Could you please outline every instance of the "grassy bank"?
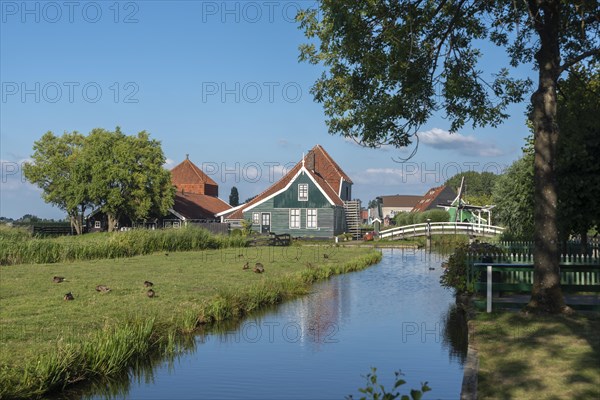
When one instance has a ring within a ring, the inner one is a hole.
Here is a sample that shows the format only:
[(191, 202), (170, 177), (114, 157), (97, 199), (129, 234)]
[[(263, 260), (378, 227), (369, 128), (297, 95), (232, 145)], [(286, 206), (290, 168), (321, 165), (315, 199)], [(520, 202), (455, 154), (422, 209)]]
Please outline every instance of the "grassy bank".
[(475, 320), (475, 340), (479, 356), (478, 393), (480, 399), (600, 399), (600, 318), (581, 316), (570, 317), (560, 316), (535, 317), (514, 313), (502, 314), (479, 314)]
[(109, 258), (121, 258), (147, 254), (162, 251), (170, 252), (225, 248), (230, 247), (242, 247), (245, 243), (245, 239), (240, 236), (216, 236), (205, 230), (192, 227), (188, 228), (165, 230), (147, 230), (143, 229), (124, 232), (100, 233), (93, 233), (80, 236), (65, 236), (53, 238), (36, 238), (21, 229), (1, 227), (0, 232), (0, 265), (11, 265), (27, 263), (52, 263)]
[[(0, 398), (39, 396), (51, 389), (59, 389), (69, 383), (99, 375), (117, 374), (138, 358), (157, 351), (170, 351), (175, 336), (193, 330), (198, 324), (240, 317), (263, 306), (274, 304), (308, 292), (310, 283), (332, 275), (362, 269), (378, 261), (381, 256), (377, 251), (361, 248), (344, 249), (327, 246), (280, 248), (236, 248), (176, 253), (160, 253), (123, 259), (106, 259), (72, 263), (28, 264), (0, 267), (0, 330), (2, 337), (0, 344)], [(245, 262), (264, 264), (265, 273), (257, 274), (241, 268)], [(148, 299), (143, 283), (146, 279), (153, 282), (156, 296)], [(94, 288), (100, 284), (110, 287), (110, 293), (97, 293)], [(67, 280), (59, 284), (51, 283), (54, 275), (64, 276)], [(63, 301), (66, 292), (73, 292), (75, 301)]]

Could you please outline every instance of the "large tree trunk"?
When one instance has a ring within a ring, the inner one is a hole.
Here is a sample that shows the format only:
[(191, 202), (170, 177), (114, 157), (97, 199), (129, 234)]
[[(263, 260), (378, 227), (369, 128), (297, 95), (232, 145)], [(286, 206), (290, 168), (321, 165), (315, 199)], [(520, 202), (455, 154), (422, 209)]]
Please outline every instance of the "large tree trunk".
[(545, 3), (542, 15), (537, 17), (536, 28), (539, 34), (541, 46), (536, 58), (539, 69), (539, 87), (532, 97), (532, 112), (531, 116), (535, 133), (535, 167), (534, 178), (535, 182), (534, 199), (535, 204), (534, 217), (534, 279), (531, 299), (527, 307), (530, 311), (538, 312), (557, 313), (567, 311), (560, 285), (559, 250), (559, 238), (557, 226), (557, 184), (555, 175), (556, 151), (559, 128), (557, 122), (557, 105), (556, 86), (560, 70), (559, 25), (559, 7), (558, 2)]
[(108, 232), (112, 232), (116, 230), (118, 221), (118, 218), (110, 213), (107, 213), (108, 225)]

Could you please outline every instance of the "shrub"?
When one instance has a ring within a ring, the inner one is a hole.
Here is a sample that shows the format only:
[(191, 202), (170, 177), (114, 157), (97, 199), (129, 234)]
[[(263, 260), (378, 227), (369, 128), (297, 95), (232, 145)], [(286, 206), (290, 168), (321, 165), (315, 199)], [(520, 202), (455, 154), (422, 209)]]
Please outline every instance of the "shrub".
[(445, 269), (440, 279), (440, 284), (445, 287), (456, 289), (456, 294), (469, 294), (473, 293), (474, 286), (474, 282), (468, 282), (468, 274), (469, 262), (475, 260), (484, 261), (490, 257), (494, 258), (498, 255), (503, 253), (502, 249), (494, 245), (487, 243), (474, 242), (470, 244), (462, 244), (456, 247), (454, 253), (450, 256)]

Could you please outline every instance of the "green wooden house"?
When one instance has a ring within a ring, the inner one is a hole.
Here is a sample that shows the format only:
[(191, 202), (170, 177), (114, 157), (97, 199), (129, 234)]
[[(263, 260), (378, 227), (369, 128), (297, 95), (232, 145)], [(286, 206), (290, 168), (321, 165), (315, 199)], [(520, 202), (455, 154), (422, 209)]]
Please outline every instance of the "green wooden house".
[(360, 201), (351, 201), (352, 189), (352, 181), (324, 149), (321, 145), (316, 145), (282, 178), (249, 202), (219, 214), (225, 222), (229, 222), (234, 225), (242, 220), (252, 221), (252, 230), (262, 233), (273, 232), (277, 234), (287, 233), (294, 237), (332, 237), (346, 232), (353, 233), (359, 229)]

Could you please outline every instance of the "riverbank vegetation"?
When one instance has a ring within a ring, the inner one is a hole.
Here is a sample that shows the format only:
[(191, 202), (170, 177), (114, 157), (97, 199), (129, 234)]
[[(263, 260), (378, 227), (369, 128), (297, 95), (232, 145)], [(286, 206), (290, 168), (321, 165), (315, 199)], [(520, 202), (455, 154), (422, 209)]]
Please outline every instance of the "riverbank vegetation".
[(502, 314), (479, 314), (475, 319), (475, 345), (478, 350), (479, 363), (478, 384), (478, 397), (484, 399), (600, 399), (600, 322), (599, 316), (533, 316), (520, 313), (504, 313)]
[(245, 245), (246, 239), (239, 236), (216, 236), (205, 230), (191, 227), (187, 228), (167, 230), (152, 230), (140, 229), (123, 232), (95, 233), (79, 236), (64, 236), (53, 238), (40, 238), (32, 236), (29, 232), (23, 229), (0, 227), (0, 265), (11, 265), (27, 263), (55, 263), (110, 258), (121, 258), (160, 252), (187, 251), (236, 247), (241, 247)]
[[(26, 264), (0, 267), (1, 278), (0, 283), (0, 329), (2, 336), (0, 347), (0, 398), (41, 396), (51, 390), (59, 390), (70, 383), (97, 376), (121, 373), (136, 360), (151, 353), (172, 351), (175, 338), (192, 331), (200, 324), (238, 318), (258, 309), (308, 292), (310, 283), (333, 275), (362, 269), (379, 261), (382, 255), (376, 250), (365, 248), (345, 248), (326, 245), (314, 246), (226, 248), (174, 253), (156, 253), (128, 258), (91, 260), (66, 263)], [(251, 271), (256, 261), (263, 264), (266, 272), (259, 274)], [(154, 297), (147, 296), (146, 280), (153, 282)], [(110, 292), (102, 293), (95, 290), (97, 285), (109, 286)], [(68, 291), (74, 295), (74, 301), (66, 301), (62, 298)], [(53, 283), (53, 276), (65, 277), (64, 283)], [(242, 269), (247, 261), (250, 269)]]

